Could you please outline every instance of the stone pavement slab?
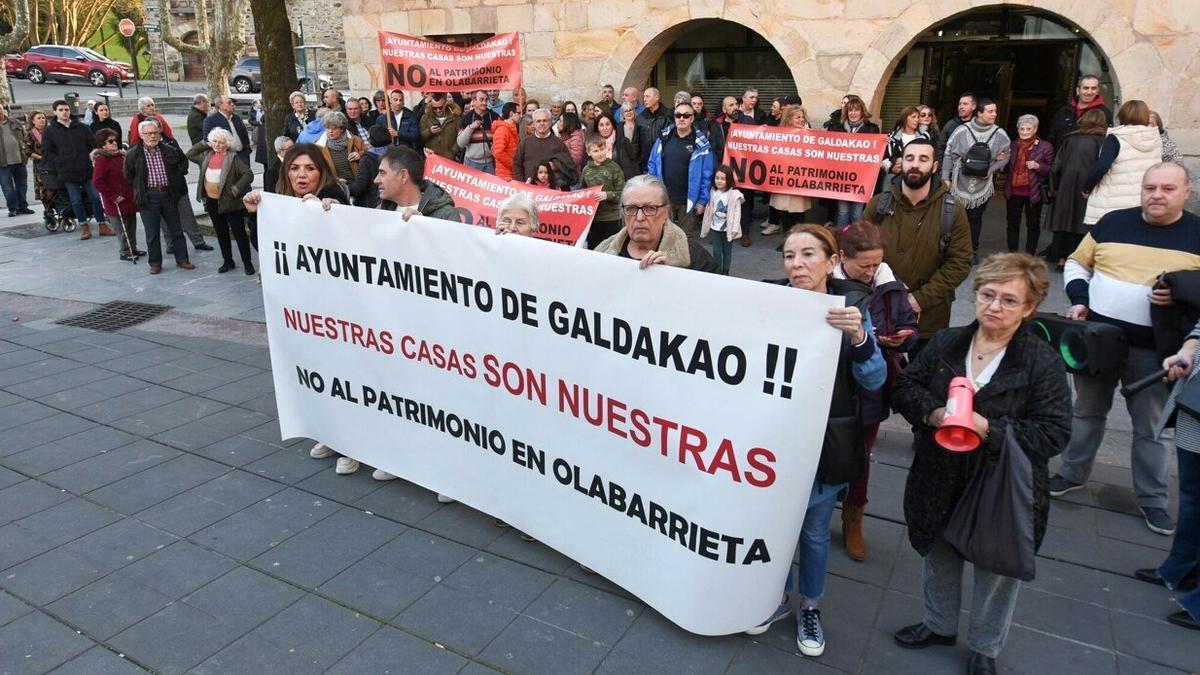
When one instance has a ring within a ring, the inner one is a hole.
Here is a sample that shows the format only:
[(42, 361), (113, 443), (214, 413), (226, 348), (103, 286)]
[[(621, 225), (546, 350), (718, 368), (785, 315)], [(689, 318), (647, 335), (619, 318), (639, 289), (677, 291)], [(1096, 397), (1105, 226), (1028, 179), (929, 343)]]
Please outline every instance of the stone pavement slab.
[[(0, 380), (0, 439), (0, 491), (0, 672), (309, 672), (358, 673), (400, 668), (404, 672), (637, 673), (961, 673), (967, 647), (912, 652), (895, 646), (891, 634), (921, 616), (920, 559), (908, 545), (901, 504), (912, 439), (899, 419), (885, 423), (871, 470), (871, 496), (865, 528), (872, 552), (865, 563), (851, 562), (840, 550), (840, 519), (835, 517), (824, 616), (830, 648), (819, 660), (798, 655), (791, 619), (760, 636), (701, 637), (686, 633), (609, 581), (583, 571), (574, 561), (461, 504), (439, 505), (430, 491), (402, 480), (376, 483), (365, 469), (349, 477), (333, 474), (333, 459), (311, 460), (306, 439), (281, 440), (273, 405), (262, 325), (172, 312), (134, 329), (108, 334), (57, 328), (49, 320), (80, 311), (82, 304), (0, 293), (0, 315), (20, 313), (22, 322), (0, 325), (0, 372), (18, 372)], [(1175, 609), (1168, 592), (1132, 579), (1133, 568), (1160, 563), (1170, 540), (1147, 532), (1133, 512), (1128, 486), (1128, 434), (1116, 429), (1088, 490), (1052, 502), (1050, 532), (1039, 556), (1039, 577), (1023, 588), (1002, 665), (1006, 673), (1181, 673), (1200, 668), (1199, 641), (1163, 619)]]

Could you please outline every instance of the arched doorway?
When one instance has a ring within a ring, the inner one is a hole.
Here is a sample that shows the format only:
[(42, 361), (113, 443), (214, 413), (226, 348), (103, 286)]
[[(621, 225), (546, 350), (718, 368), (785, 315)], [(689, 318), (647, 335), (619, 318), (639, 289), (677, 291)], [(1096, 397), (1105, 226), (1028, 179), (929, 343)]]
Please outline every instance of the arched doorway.
[(785, 60), (770, 42), (757, 32), (738, 23), (717, 19), (698, 19), (682, 23), (663, 32), (649, 42), (629, 70), (624, 86), (654, 86), (660, 90), (664, 99), (668, 99), (677, 91), (684, 90), (702, 95), (709, 110), (719, 113), (720, 99), (727, 95), (740, 96), (749, 86), (759, 89), (759, 101), (766, 103), (779, 96), (797, 94), (797, 87), (790, 68)]
[[(206, 74), (202, 57), (198, 54), (186, 53), (181, 53), (183, 69), (183, 79), (187, 81), (206, 80)], [(183, 36), (182, 41), (187, 44), (195, 45), (199, 44), (197, 31), (190, 31)]]
[(1079, 74), (1088, 73), (1100, 76), (1102, 94), (1112, 108), (1119, 102), (1119, 89), (1108, 60), (1085, 31), (1061, 16), (1025, 6), (1002, 5), (975, 9), (938, 24), (919, 36), (909, 51), (899, 59), (887, 84), (880, 112), (882, 125), (889, 129), (905, 106), (925, 103), (933, 107), (943, 122), (953, 117), (959, 93), (968, 91), (997, 100), (1000, 125), (1013, 132), (1018, 116), (1031, 113), (1044, 121), (1068, 100)]

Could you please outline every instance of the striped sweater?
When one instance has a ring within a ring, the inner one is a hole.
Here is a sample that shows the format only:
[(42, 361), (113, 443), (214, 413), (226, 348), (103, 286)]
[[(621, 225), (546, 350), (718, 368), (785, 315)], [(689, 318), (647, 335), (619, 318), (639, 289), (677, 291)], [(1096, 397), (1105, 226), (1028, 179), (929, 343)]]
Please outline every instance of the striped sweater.
[(1065, 289), (1073, 305), (1088, 306), (1090, 320), (1114, 324), (1123, 328), (1131, 345), (1154, 348), (1148, 297), (1159, 273), (1200, 269), (1200, 216), (1185, 211), (1180, 219), (1171, 225), (1159, 226), (1146, 223), (1138, 207), (1117, 210), (1104, 215), (1069, 258), (1064, 274)]

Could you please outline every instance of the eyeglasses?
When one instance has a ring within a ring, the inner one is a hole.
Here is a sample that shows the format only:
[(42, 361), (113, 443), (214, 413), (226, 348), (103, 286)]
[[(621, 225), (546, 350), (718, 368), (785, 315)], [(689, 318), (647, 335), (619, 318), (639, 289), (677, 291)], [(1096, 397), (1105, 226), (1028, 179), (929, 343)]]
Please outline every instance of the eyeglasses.
[(635, 218), (639, 211), (647, 217), (654, 217), (660, 209), (666, 206), (665, 204), (647, 204), (642, 206), (632, 205), (627, 205), (622, 207), (622, 211), (626, 217)]
[(105, 145), (112, 144), (117, 144), (117, 140), (112, 138), (108, 139), (104, 142)]
[(998, 300), (1001, 308), (1007, 311), (1012, 311), (1024, 306), (1023, 302), (1011, 296), (1000, 296), (989, 290), (982, 289), (975, 292), (975, 298), (977, 303), (984, 307), (990, 307), (994, 302)]
[(675, 119), (689, 119), (694, 117), (694, 114), (684, 113), (675, 113), (674, 115)]

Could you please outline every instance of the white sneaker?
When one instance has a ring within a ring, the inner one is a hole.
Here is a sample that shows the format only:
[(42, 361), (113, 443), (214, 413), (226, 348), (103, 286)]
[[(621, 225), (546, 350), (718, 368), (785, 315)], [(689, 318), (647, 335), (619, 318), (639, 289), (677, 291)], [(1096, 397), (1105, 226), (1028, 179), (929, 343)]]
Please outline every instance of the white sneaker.
[(797, 645), (802, 654), (809, 656), (819, 656), (823, 654), (825, 647), (825, 640), (820, 619), (820, 610), (814, 607), (805, 607), (800, 610), (797, 616)]
[(455, 503), (456, 500), (448, 496), (439, 493), (437, 496), (437, 500), (439, 503), (446, 504)]
[(742, 631), (747, 635), (759, 635), (767, 632), (772, 624), (790, 615), (793, 610), (791, 602), (791, 597), (785, 594), (785, 598), (770, 617), (756, 627)]
[(775, 224), (767, 224), (761, 231), (761, 235), (771, 235), (776, 234), (782, 231), (781, 225)]
[(346, 475), (355, 473), (360, 467), (360, 462), (352, 458), (343, 456), (337, 460), (335, 471), (340, 475)]
[(398, 477), (380, 469), (373, 470), (372, 477), (373, 479), (379, 481), (388, 481), (393, 480)]
[(312, 448), (309, 453), (311, 458), (322, 459), (327, 458), (336, 454), (335, 451), (324, 444), (317, 442)]

